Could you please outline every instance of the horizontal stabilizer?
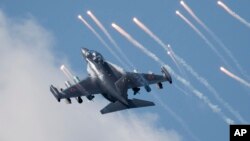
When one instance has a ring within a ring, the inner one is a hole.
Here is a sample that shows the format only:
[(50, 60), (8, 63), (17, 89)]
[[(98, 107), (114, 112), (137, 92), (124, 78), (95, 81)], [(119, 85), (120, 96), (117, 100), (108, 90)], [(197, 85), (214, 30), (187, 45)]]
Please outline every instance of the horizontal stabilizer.
[(104, 114), (117, 111), (133, 108), (145, 107), (149, 106), (153, 106), (156, 105), (152, 102), (144, 100), (136, 99), (131, 99), (133, 100), (128, 100), (128, 105), (125, 105), (118, 101), (117, 101), (113, 103), (108, 104), (107, 106), (100, 111), (103, 115)]

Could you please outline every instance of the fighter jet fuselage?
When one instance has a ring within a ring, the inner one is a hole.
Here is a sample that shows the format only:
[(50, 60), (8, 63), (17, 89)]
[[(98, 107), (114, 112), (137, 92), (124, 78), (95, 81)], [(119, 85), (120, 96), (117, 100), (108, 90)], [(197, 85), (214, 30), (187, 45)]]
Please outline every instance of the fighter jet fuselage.
[(107, 61), (103, 58), (101, 54), (96, 51), (90, 50), (83, 48), (82, 50), (82, 54), (84, 58), (87, 63), (87, 71), (89, 76), (83, 80), (80, 81), (77, 76), (77, 81), (75, 81), (75, 85), (69, 85), (69, 82), (65, 83), (67, 87), (64, 91), (62, 88), (60, 92), (55, 86), (51, 85), (50, 90), (55, 97), (60, 102), (61, 99), (66, 99), (70, 104), (71, 102), (70, 98), (76, 97), (77, 100), (80, 104), (82, 101), (81, 96), (86, 96), (88, 100), (92, 100), (95, 94), (100, 94), (104, 96), (107, 100), (112, 102), (102, 109), (101, 112), (103, 114), (117, 111), (132, 108), (136, 108), (141, 107), (152, 106), (155, 104), (152, 102), (143, 100), (135, 99), (128, 99), (128, 95), (127, 93), (128, 89), (132, 89), (134, 92), (134, 94), (138, 93), (140, 89), (139, 87), (144, 87), (148, 93), (152, 89), (148, 86), (151, 84), (157, 84), (159, 88), (162, 88), (162, 83), (160, 82), (168, 81), (172, 84), (172, 79), (166, 68), (163, 66), (161, 67), (163, 75), (156, 75), (152, 73), (148, 74), (135, 72), (126, 72), (120, 67)]
[(101, 55), (98, 52), (94, 51), (86, 53), (86, 49), (83, 49), (82, 52), (83, 56), (86, 58), (87, 64), (87, 71), (91, 78), (92, 77), (97, 78), (97, 82), (102, 92), (101, 94), (108, 100), (111, 102), (115, 102), (117, 99), (124, 104), (128, 105), (126, 93), (122, 97), (122, 93), (119, 90), (115, 85), (115, 82), (121, 77), (124, 72), (122, 72), (123, 70), (117, 66), (105, 61)]

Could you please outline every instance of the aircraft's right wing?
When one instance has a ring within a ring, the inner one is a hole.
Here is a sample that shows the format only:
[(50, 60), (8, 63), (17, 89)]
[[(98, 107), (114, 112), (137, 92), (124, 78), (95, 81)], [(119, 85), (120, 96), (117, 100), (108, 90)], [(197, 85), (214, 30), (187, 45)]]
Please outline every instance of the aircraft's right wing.
[(147, 85), (155, 84), (167, 81), (169, 81), (170, 85), (172, 83), (172, 79), (169, 72), (167, 70), (163, 65), (161, 68), (163, 75), (159, 75), (150, 73), (151, 74), (141, 73), (127, 72), (127, 74), (126, 74), (128, 81), (129, 79), (128, 88), (130, 88), (139, 87)]
[(52, 85), (50, 86), (50, 90), (55, 97), (56, 97), (59, 102), (60, 100), (60, 99), (76, 97), (87, 96), (95, 94), (101, 93), (101, 90), (99, 88), (98, 83), (96, 78), (88, 77), (87, 78), (83, 80), (76, 84), (69, 87), (64, 90), (59, 91), (57, 88)]

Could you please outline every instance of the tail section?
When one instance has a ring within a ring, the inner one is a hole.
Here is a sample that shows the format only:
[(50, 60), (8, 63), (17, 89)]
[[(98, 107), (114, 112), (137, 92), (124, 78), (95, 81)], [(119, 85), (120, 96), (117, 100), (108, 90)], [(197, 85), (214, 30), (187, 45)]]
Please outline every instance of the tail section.
[(155, 104), (152, 102), (144, 100), (136, 99), (129, 100), (131, 99), (128, 100), (128, 105), (125, 105), (118, 101), (109, 104), (100, 111), (103, 114), (109, 113), (122, 110), (133, 108), (137, 108), (150, 106), (154, 106)]

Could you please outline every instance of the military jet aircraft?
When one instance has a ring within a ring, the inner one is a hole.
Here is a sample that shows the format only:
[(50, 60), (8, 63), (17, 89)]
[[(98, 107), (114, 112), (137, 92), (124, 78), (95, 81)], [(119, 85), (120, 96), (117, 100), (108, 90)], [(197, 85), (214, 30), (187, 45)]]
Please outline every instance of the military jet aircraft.
[(105, 60), (101, 54), (96, 51), (90, 50), (86, 48), (81, 48), (82, 54), (87, 63), (87, 67), (88, 77), (82, 80), (75, 76), (74, 79), (75, 84), (73, 85), (68, 81), (64, 82), (67, 88), (58, 90), (57, 88), (52, 85), (50, 86), (50, 90), (59, 103), (61, 99), (66, 99), (67, 103), (71, 103), (71, 98), (76, 98), (79, 104), (83, 101), (81, 97), (85, 95), (88, 100), (93, 100), (95, 94), (100, 94), (110, 102), (110, 103), (100, 111), (103, 114), (133, 108), (143, 107), (150, 106), (154, 106), (155, 104), (149, 101), (137, 99), (128, 99), (128, 95), (127, 93), (128, 89), (132, 89), (135, 95), (140, 91), (140, 87), (144, 87), (147, 92), (151, 92), (150, 84), (156, 84), (161, 90), (163, 87), (161, 82), (168, 81), (172, 84), (172, 78), (167, 70), (163, 65), (161, 68), (163, 75), (158, 75), (151, 73), (145, 74), (147, 73), (130, 72), (126, 72), (120, 67)]

